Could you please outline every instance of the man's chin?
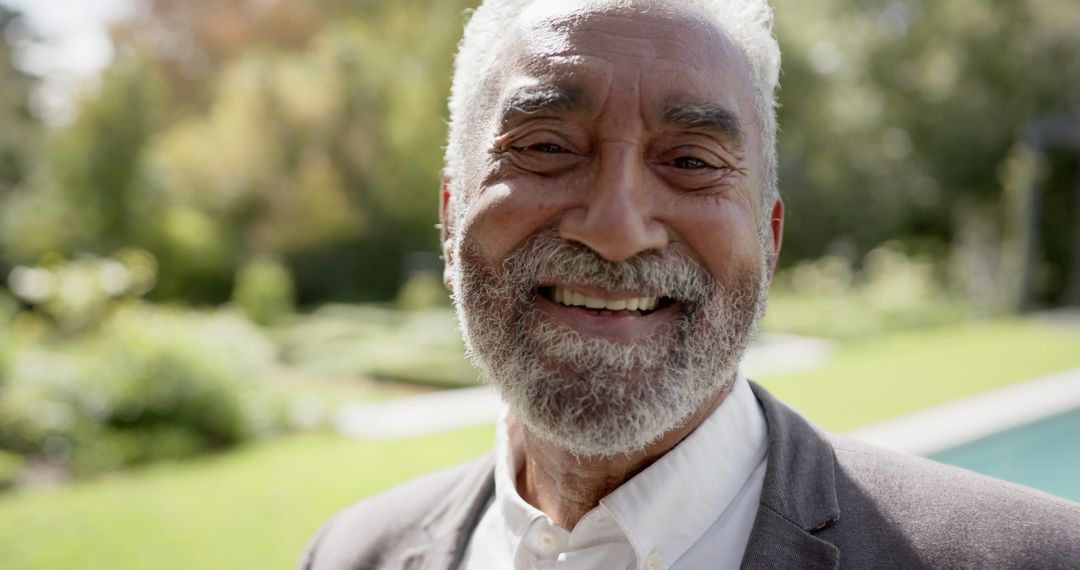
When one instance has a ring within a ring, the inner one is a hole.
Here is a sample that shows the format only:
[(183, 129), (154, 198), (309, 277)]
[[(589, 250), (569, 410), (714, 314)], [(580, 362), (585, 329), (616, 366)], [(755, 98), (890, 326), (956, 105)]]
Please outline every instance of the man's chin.
[(511, 372), (505, 368), (491, 380), (510, 407), (512, 413), (531, 434), (577, 456), (586, 457), (607, 457), (639, 451), (681, 425), (700, 405), (707, 395), (700, 385), (692, 388), (684, 378), (658, 367), (639, 368), (635, 370), (592, 370), (583, 372), (572, 370), (563, 365), (551, 368), (536, 363)]
[[(601, 413), (588, 419), (578, 416), (567, 422), (564, 417), (556, 419), (550, 418), (538, 419), (511, 408), (512, 413), (529, 433), (533, 437), (579, 458), (586, 459), (603, 459), (623, 455), (629, 455), (642, 451), (673, 428), (653, 431), (648, 433), (641, 431), (628, 432), (622, 428), (626, 423), (614, 424), (603, 420), (612, 416), (607, 413)], [(617, 412), (620, 416), (627, 417), (626, 412)]]

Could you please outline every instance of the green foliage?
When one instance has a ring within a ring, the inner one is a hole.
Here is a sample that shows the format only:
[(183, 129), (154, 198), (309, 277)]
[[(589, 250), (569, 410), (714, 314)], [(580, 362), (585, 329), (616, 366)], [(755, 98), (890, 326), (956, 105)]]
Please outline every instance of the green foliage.
[(126, 246), (144, 243), (143, 235), (156, 220), (145, 212), (141, 167), (145, 145), (157, 127), (164, 107), (165, 96), (155, 76), (137, 62), (115, 65), (105, 75), (99, 95), (84, 106), (77, 120), (51, 140), (41, 169), (5, 203), (0, 229), (0, 242), (14, 262), (31, 264), (44, 254), (55, 251), (68, 255), (89, 253), (104, 254)]
[(280, 262), (270, 259), (257, 259), (241, 267), (236, 278), (232, 299), (254, 322), (265, 325), (272, 324), (292, 314), (295, 308), (295, 287), (289, 270)]
[(94, 327), (120, 301), (142, 296), (152, 288), (156, 280), (157, 263), (154, 257), (146, 251), (130, 248), (126, 248), (115, 253), (113, 257), (105, 258), (83, 256), (73, 260), (66, 260), (57, 255), (46, 256), (42, 266), (19, 266), (13, 269), (9, 277), (9, 283), (13, 291), (22, 301), (53, 320), (65, 334), (73, 334)]
[[(173, 123), (149, 144), (153, 177), (167, 203), (180, 204), (206, 219), (222, 249), (221, 264), (211, 271), (223, 272), (253, 253), (287, 258), (305, 276), (298, 283), (302, 297), (390, 297), (397, 284), (401, 256), (411, 250), (435, 248), (431, 202), (438, 184), (444, 127), (441, 119), (457, 26), (447, 26), (463, 7), (454, 1), (431, 6), (408, 2), (395, 5), (377, 5), (362, 18), (343, 18), (313, 34), (301, 48), (289, 51), (251, 50), (223, 63), (206, 111)], [(189, 294), (190, 286), (165, 287), (172, 279), (163, 274), (162, 298)], [(162, 265), (183, 267), (194, 256), (179, 252)], [(342, 258), (357, 259), (357, 264), (342, 264)]]
[(765, 330), (825, 337), (855, 339), (904, 329), (925, 327), (957, 322), (991, 311), (991, 307), (980, 306), (953, 292), (947, 285), (945, 266), (929, 255), (909, 255), (899, 243), (889, 242), (872, 250), (863, 259), (859, 271), (845, 257), (834, 255), (800, 262), (777, 273), (770, 293), (768, 311), (762, 325)]
[(780, 114), (781, 182), (789, 213), (784, 246), (788, 263), (825, 254), (834, 242), (844, 241), (860, 255), (891, 238), (933, 237), (944, 245), (954, 238), (958, 217), (983, 216), (996, 225), (1002, 185), (997, 180), (998, 168), (1028, 122), (1041, 117), (1080, 114), (1080, 16), (1071, 0), (1008, 2), (897, 0), (801, 2), (797, 0), (774, 0), (778, 34), (785, 57)]
[(449, 294), (440, 276), (432, 272), (426, 271), (421, 271), (416, 273), (403, 284), (397, 295), (396, 304), (398, 308), (407, 311), (414, 311), (449, 306)]
[(44, 460), (78, 473), (93, 473), (135, 463), (188, 456), (234, 444), (271, 432), (280, 422), (276, 404), (269, 399), (261, 383), (274, 359), (273, 347), (255, 328), (236, 315), (187, 313), (132, 303), (115, 311), (93, 336), (80, 338), (55, 346), (36, 345), (25, 347), (13, 363), (9, 380), (0, 390), (0, 446)]
[(4, 491), (14, 486), (25, 467), (25, 460), (19, 455), (5, 451), (0, 448), (0, 491)]
[(32, 168), (35, 153), (41, 138), (40, 125), (31, 112), (30, 103), (33, 90), (36, 86), (37, 80), (15, 67), (13, 44), (26, 40), (29, 33), (21, 16), (5, 5), (0, 7), (0, 126), (0, 200), (24, 179)]
[[(129, 244), (151, 251), (162, 265), (153, 299), (217, 303), (229, 299), (233, 277), (246, 260), (263, 255), (282, 258), (305, 271), (300, 293), (308, 302), (330, 295), (345, 298), (393, 298), (402, 254), (435, 247), (430, 205), (438, 180), (445, 127), (442, 119), (451, 57), (461, 26), (455, 25), (465, 4), (460, 0), (429, 6), (424, 2), (378, 3), (349, 9), (333, 7), (340, 17), (323, 17), (310, 9), (234, 4), (216, 11), (197, 4), (181, 24), (166, 3), (152, 3), (148, 17), (189, 27), (200, 44), (192, 48), (212, 70), (205, 74), (188, 61), (188, 73), (179, 73), (169, 58), (188, 56), (161, 48), (136, 29), (120, 30), (116, 39), (141, 48), (125, 50), (104, 77), (101, 89), (86, 100), (74, 124), (56, 133), (35, 176), (0, 207), (0, 242), (15, 263), (31, 264), (50, 251), (70, 257), (85, 253), (101, 255)], [(247, 39), (231, 44), (221, 36), (235, 33)], [(291, 24), (283, 28), (272, 22), (287, 14)], [(290, 39), (286, 29), (302, 30)]]
[[(246, 0), (225, 3), (191, 2), (179, 11), (171, 0), (153, 0), (132, 20), (116, 27), (117, 57), (98, 89), (83, 101), (74, 123), (51, 134), (43, 156), (30, 161), (37, 134), (27, 103), (33, 80), (10, 68), (10, 46), (0, 43), (0, 240), (6, 263), (39, 264), (42, 255), (106, 255), (125, 245), (150, 251), (162, 266), (152, 299), (216, 304), (230, 299), (239, 269), (249, 260), (264, 255), (282, 260), (293, 272), (298, 302), (393, 300), (401, 284), (403, 254), (437, 249), (434, 219), (452, 55), (461, 30), (462, 15), (476, 0), (283, 3)], [(1000, 225), (1001, 165), (1029, 121), (1043, 116), (1080, 114), (1080, 19), (1070, 0), (928, 2), (924, 0), (818, 1), (776, 0), (777, 30), (785, 58), (780, 113), (781, 186), (788, 212), (783, 263), (790, 266), (843, 248), (856, 259), (888, 240), (937, 242), (939, 259), (966, 234), (969, 218), (980, 217), (982, 225)], [(159, 40), (159, 30), (182, 30), (185, 49)], [(991, 276), (996, 286), (1013, 270), (1002, 266)], [(1009, 235), (982, 235), (995, 248)], [(1049, 261), (1060, 265), (1065, 252)]]
[(4, 385), (14, 348), (14, 340), (11, 335), (11, 323), (16, 311), (14, 302), (5, 292), (3, 288), (0, 288), (0, 387)]
[(463, 345), (450, 309), (439, 309), (405, 312), (371, 306), (328, 305), (298, 320), (276, 335), (283, 348), (283, 357), (289, 364), (314, 373), (334, 376), (355, 375), (442, 387), (470, 386), (478, 384), (478, 374), (465, 359)]
[[(31, 105), (33, 94), (39, 83), (37, 78), (22, 71), (16, 66), (17, 50), (31, 40), (31, 33), (23, 17), (7, 5), (0, 5), (0, 234), (3, 227), (3, 219), (11, 217), (6, 204), (21, 185), (25, 183), (38, 163), (43, 137), (43, 127), (32, 111)], [(0, 240), (0, 276), (6, 275), (10, 267), (11, 260)], [(0, 361), (3, 357), (2, 339), (0, 339)]]

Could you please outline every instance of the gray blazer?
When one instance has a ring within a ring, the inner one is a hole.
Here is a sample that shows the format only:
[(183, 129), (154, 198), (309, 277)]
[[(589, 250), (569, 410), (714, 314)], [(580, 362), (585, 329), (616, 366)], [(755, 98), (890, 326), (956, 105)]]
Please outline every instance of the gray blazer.
[[(754, 383), (753, 390), (765, 414), (768, 428), (768, 462), (760, 503), (741, 568), (825, 569), (830, 568), (895, 568), (1080, 569), (1080, 505), (1041, 492), (915, 457), (894, 453), (821, 431)], [(494, 493), (492, 454), (409, 482), (346, 508), (326, 523), (312, 539), (298, 567), (302, 570), (419, 569), (457, 569), (472, 532)]]

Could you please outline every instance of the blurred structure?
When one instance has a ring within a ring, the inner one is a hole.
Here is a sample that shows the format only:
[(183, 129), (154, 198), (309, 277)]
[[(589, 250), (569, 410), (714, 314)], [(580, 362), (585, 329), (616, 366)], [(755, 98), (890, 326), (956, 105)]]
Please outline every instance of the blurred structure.
[[(1014, 306), (1022, 311), (1034, 308), (1048, 298), (1051, 304), (1080, 306), (1080, 176), (1063, 177), (1050, 169), (1053, 155), (1062, 154), (1075, 160), (1080, 156), (1080, 119), (1065, 117), (1045, 117), (1028, 123), (1023, 130), (1023, 138), (1012, 152), (1017, 160), (1032, 163), (1016, 175), (1023, 177), (1013, 189), (1017, 195), (1012, 198), (1011, 222), (1016, 234), (1012, 254), (1015, 258), (1016, 276)], [(1043, 270), (1043, 263), (1051, 267), (1049, 276)]]

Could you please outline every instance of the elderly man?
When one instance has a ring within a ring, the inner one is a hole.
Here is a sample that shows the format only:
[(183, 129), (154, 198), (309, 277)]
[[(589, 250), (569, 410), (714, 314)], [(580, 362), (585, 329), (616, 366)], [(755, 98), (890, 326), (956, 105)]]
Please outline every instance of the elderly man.
[(471, 17), (457, 57), (441, 212), (446, 273), (471, 358), (508, 404), (492, 455), (391, 489), (337, 514), (313, 539), (300, 567), (310, 570), (381, 568), (520, 569), (543, 568), (912, 568), (917, 567), (1080, 568), (1080, 506), (1024, 488), (827, 435), (738, 374), (738, 365), (756, 330), (781, 243), (784, 210), (776, 188), (774, 92), (778, 82), (779, 53), (766, 0), (580, 1), (487, 0)]

